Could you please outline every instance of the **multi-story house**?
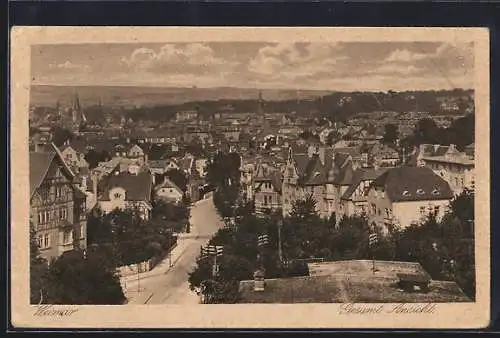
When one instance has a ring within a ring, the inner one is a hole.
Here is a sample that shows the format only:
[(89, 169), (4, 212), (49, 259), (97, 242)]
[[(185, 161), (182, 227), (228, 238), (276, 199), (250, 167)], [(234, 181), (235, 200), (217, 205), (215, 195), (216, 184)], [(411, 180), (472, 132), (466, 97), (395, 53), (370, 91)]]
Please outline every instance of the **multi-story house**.
[(280, 171), (276, 168), (274, 168), (264, 163), (259, 163), (256, 167), (255, 174), (253, 178), (253, 196), (255, 211), (258, 215), (264, 214), (280, 210), (282, 202), (281, 188), (282, 184), (282, 179)]
[(387, 168), (381, 168), (379, 169), (359, 169), (354, 172), (354, 177), (352, 183), (342, 195), (340, 199), (340, 202), (336, 211), (337, 220), (340, 220), (344, 216), (348, 217), (353, 216), (368, 215), (368, 193), (370, 186), (374, 180), (388, 170)]
[(465, 189), (474, 189), (475, 185), (474, 162), (474, 145), (468, 146), (464, 152), (458, 151), (454, 145), (445, 146), (424, 144), (419, 147), (417, 158), (417, 166), (424, 166), (433, 170), (438, 175), (448, 182), (454, 194), (458, 195)]
[(322, 148), (318, 147), (314, 153), (294, 154), (292, 148), (290, 148), (283, 174), (282, 194), (283, 198), (282, 207), (284, 217), (290, 214), (294, 201), (304, 199), (308, 196), (312, 196), (316, 202), (316, 210), (321, 217), (327, 218), (332, 216), (340, 202), (340, 197), (347, 189), (352, 182), (353, 176), (353, 170), (351, 157), (348, 154), (335, 152), (332, 148)]
[(153, 181), (152, 174), (148, 171), (139, 171), (132, 167), (128, 172), (114, 172), (104, 179), (105, 183), (102, 192), (98, 198), (98, 206), (105, 214), (117, 209), (123, 210), (129, 208), (138, 210), (143, 219), (149, 219), (152, 208), (151, 201), (152, 197)]
[(38, 242), (41, 256), (48, 260), (58, 257), (67, 251), (79, 248), (83, 250), (87, 246), (86, 212), (85, 206), (86, 200), (86, 195), (73, 185), (74, 174), (65, 162), (56, 146), (52, 144), (50, 149), (46, 152), (30, 152), (30, 220), (34, 228)]
[(448, 183), (429, 168), (421, 167), (401, 167), (389, 169), (373, 181), (368, 192), (368, 214), (370, 222), (373, 222), (384, 229), (388, 229), (392, 226), (408, 227), (413, 224), (417, 224), (425, 219), (431, 213), (435, 213), (438, 220), (441, 219), (447, 210), (450, 201), (453, 197), (453, 193)]
[(89, 163), (85, 159), (85, 144), (82, 142), (72, 142), (68, 140), (60, 149), (62, 156), (65, 161), (71, 168), (75, 173), (79, 173), (82, 171), (87, 172), (89, 168)]

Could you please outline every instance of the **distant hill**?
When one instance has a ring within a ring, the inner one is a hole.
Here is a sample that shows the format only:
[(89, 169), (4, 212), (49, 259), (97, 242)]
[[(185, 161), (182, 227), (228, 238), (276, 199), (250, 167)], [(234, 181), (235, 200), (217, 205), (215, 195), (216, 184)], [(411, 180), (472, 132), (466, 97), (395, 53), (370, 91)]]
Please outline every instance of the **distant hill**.
[[(187, 102), (200, 101), (233, 100), (253, 100), (258, 98), (259, 89), (223, 87), (207, 88), (174, 88), (152, 87), (112, 86), (68, 86), (32, 85), (30, 92), (30, 103), (35, 106), (55, 107), (57, 100), (63, 106), (69, 106), (73, 94), (77, 92), (83, 106), (95, 105), (101, 100), (102, 104), (106, 106), (124, 107), (170, 105), (179, 105)], [(273, 101), (293, 100), (297, 99), (297, 91), (276, 89), (277, 90), (263, 89), (262, 94), (265, 101)], [(317, 91), (301, 90), (299, 95), (300, 99), (310, 99), (330, 94), (330, 91)]]

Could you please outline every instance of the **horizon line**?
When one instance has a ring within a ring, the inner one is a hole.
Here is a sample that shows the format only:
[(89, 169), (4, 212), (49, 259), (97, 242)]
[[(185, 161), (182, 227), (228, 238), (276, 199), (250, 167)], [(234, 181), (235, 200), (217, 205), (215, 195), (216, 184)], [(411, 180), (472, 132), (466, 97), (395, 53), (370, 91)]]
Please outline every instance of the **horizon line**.
[(350, 90), (328, 89), (311, 89), (284, 87), (279, 88), (273, 87), (250, 87), (228, 86), (215, 86), (211, 87), (199, 86), (177, 86), (159, 85), (137, 84), (66, 84), (44, 83), (30, 83), (30, 87), (37, 86), (69, 87), (120, 87), (153, 88), (176, 89), (217, 89), (224, 88), (250, 90), (282, 90), (312, 92), (342, 92), (346, 93), (361, 92), (387, 92), (391, 91), (398, 92), (407, 92), (430, 91), (454, 91), (452, 90), (474, 91), (476, 88), (470, 88), (460, 87), (449, 89), (451, 88), (439, 88), (417, 89), (407, 89), (403, 90), (387, 89), (383, 90), (381, 89), (377, 90), (373, 89), (369, 90)]

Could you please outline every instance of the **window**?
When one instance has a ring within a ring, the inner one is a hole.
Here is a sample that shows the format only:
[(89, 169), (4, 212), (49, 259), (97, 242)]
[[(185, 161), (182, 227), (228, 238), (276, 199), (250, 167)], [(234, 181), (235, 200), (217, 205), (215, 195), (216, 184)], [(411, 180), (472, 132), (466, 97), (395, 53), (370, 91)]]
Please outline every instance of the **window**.
[(63, 234), (63, 244), (70, 244), (72, 242), (73, 238), (73, 231), (65, 231)]
[(62, 187), (60, 186), (56, 186), (56, 198), (58, 198), (62, 196)]
[(38, 246), (39, 248), (43, 248), (43, 236), (40, 235), (38, 238)]
[(59, 211), (59, 218), (62, 219), (67, 219), (67, 209), (66, 207), (62, 207)]
[(412, 195), (408, 192), (410, 191), (404, 190), (402, 194), (402, 196), (409, 196)]
[(49, 234), (45, 234), (44, 237), (43, 249), (44, 248), (48, 248), (50, 245), (50, 241)]
[(422, 189), (417, 189), (416, 193), (419, 195), (422, 195), (426, 192)]
[(434, 206), (434, 213), (438, 214), (440, 211), (440, 206)]
[(120, 199), (121, 198), (121, 194), (119, 193), (115, 193), (114, 196), (115, 199)]
[(464, 178), (462, 178), (464, 177), (460, 178), (460, 181), (461, 185), (459, 186), (463, 187), (464, 185)]
[(439, 195), (440, 194), (439, 190), (435, 189), (432, 191), (433, 196), (434, 195)]
[(43, 224), (43, 212), (38, 212), (38, 224)]
[(391, 217), (390, 216), (390, 212), (388, 208), (385, 208), (386, 219), (387, 218)]
[(425, 206), (421, 206), (420, 209), (420, 215), (423, 216), (424, 216), (426, 211), (426, 207)]

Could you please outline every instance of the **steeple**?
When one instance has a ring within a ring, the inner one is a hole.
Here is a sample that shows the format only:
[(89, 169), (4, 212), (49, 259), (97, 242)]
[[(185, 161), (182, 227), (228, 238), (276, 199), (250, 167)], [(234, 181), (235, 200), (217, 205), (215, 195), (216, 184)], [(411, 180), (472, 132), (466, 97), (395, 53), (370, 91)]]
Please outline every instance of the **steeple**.
[(73, 98), (72, 107), (72, 117), (73, 123), (78, 123), (81, 118), (81, 108), (79, 99), (78, 94), (76, 91)]
[(81, 110), (81, 108), (78, 94), (79, 93), (75, 92), (73, 100), (73, 110), (80, 112)]

